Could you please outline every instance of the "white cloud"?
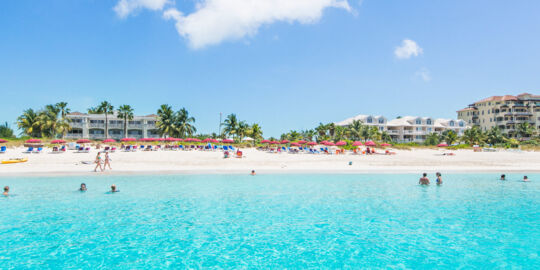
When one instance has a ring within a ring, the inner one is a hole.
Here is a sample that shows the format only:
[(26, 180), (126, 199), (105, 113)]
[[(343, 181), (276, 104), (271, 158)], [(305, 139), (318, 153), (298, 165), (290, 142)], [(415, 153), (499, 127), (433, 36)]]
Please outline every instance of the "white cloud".
[(427, 82), (431, 81), (431, 76), (429, 70), (425, 68), (423, 68), (421, 69), (415, 73), (415, 77), (417, 77), (421, 79), (425, 82)]
[(164, 12), (164, 17), (176, 20), (176, 28), (179, 34), (188, 40), (190, 46), (196, 49), (220, 43), (227, 40), (237, 40), (249, 36), (255, 35), (260, 27), (280, 21), (292, 23), (297, 22), (302, 24), (315, 23), (321, 18), (324, 9), (331, 7), (352, 11), (347, 0), (253, 0), (202, 0), (194, 12), (184, 16), (174, 8), (169, 9)]
[(423, 49), (414, 41), (412, 40), (406, 39), (402, 42), (401, 46), (396, 47), (396, 48), (394, 52), (395, 56), (399, 59), (408, 59), (412, 57), (410, 56), (417, 56), (423, 53)]
[(113, 9), (120, 18), (124, 18), (126, 17), (135, 11), (144, 8), (156, 11), (158, 10), (162, 10), (166, 4), (171, 2), (168, 0), (120, 0), (117, 4)]

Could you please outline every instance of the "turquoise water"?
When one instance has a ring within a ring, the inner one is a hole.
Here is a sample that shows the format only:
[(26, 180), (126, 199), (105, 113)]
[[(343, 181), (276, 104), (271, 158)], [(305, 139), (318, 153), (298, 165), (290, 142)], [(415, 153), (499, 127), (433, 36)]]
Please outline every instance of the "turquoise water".
[[(0, 268), (62, 268), (107, 269), (182, 268), (349, 268), (442, 269), (469, 268), (540, 269), (540, 175), (528, 175), (532, 182), (518, 182), (522, 175), (508, 175), (509, 181), (498, 181), (498, 175), (477, 174), (463, 175), (444, 175), (444, 186), (417, 186), (417, 175), (224, 175), (142, 176), (28, 178), (0, 178), (0, 186), (10, 185), (12, 196), (0, 199)], [(107, 194), (108, 188), (113, 182), (121, 190), (118, 194)], [(81, 182), (87, 183), (88, 191), (84, 193), (76, 191)]]

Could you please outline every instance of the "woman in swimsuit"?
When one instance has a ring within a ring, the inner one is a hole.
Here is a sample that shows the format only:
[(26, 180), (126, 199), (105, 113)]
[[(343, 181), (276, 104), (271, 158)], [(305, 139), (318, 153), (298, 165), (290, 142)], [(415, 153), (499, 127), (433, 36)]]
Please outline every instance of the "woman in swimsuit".
[(97, 171), (98, 166), (102, 172), (103, 171), (102, 162), (100, 154), (102, 153), (98, 152), (96, 158), (95, 162), (96, 164), (96, 168), (95, 166), (94, 172), (98, 172)]
[(436, 184), (438, 185), (442, 185), (443, 181), (442, 180), (442, 176), (440, 172), (437, 172), (436, 175), (437, 179), (436, 177)]
[(108, 166), (111, 171), (112, 169), (110, 163), (110, 159), (109, 154), (107, 151), (105, 154), (105, 158), (103, 168), (104, 169)]

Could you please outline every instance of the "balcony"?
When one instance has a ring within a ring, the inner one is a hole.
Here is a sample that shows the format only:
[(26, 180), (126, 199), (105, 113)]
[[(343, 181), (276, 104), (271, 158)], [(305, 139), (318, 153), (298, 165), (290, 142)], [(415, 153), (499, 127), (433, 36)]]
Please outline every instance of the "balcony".
[(93, 140), (101, 139), (105, 139), (105, 135), (103, 134), (90, 134), (89, 137), (89, 139), (95, 139)]
[(143, 129), (143, 124), (128, 124), (128, 129)]
[(82, 122), (70, 122), (71, 129), (72, 128), (84, 128), (85, 126), (86, 125)]
[(83, 138), (83, 134), (69, 134), (69, 133), (65, 135), (64, 138), (65, 139), (78, 139)]
[[(110, 124), (110, 122), (108, 125), (108, 129), (123, 129), (124, 125), (122, 124)], [(103, 125), (104, 127), (104, 124)]]
[(103, 123), (90, 123), (89, 126), (89, 128), (105, 128), (105, 124)]

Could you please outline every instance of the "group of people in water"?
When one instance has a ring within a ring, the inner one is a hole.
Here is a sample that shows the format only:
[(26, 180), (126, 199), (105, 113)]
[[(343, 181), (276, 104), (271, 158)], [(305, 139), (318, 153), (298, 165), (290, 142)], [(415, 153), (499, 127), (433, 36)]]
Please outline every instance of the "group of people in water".
[[(423, 173), (422, 177), (420, 178), (419, 183), (421, 185), (429, 185), (430, 183), (430, 181), (428, 177), (427, 178), (427, 173)], [(442, 185), (443, 181), (442, 178), (442, 174), (439, 172), (437, 172), (436, 175), (436, 184), (438, 185)]]
[[(501, 181), (506, 181), (506, 175), (504, 174), (502, 174), (500, 178)], [(524, 176), (522, 181), (525, 182), (529, 182), (528, 176)]]
[(96, 166), (94, 170), (94, 172), (97, 172), (98, 167), (102, 173), (108, 166), (109, 170), (112, 170), (111, 165), (111, 160), (108, 152), (105, 152), (104, 157), (104, 158), (102, 161), (101, 152), (98, 152), (96, 158), (95, 162)]
[[(81, 183), (79, 190), (80, 191), (82, 192), (87, 191), (87, 187), (85, 183)], [(119, 192), (119, 191), (114, 183), (113, 185), (112, 183), (111, 188), (111, 189), (109, 193), (112, 193)]]

